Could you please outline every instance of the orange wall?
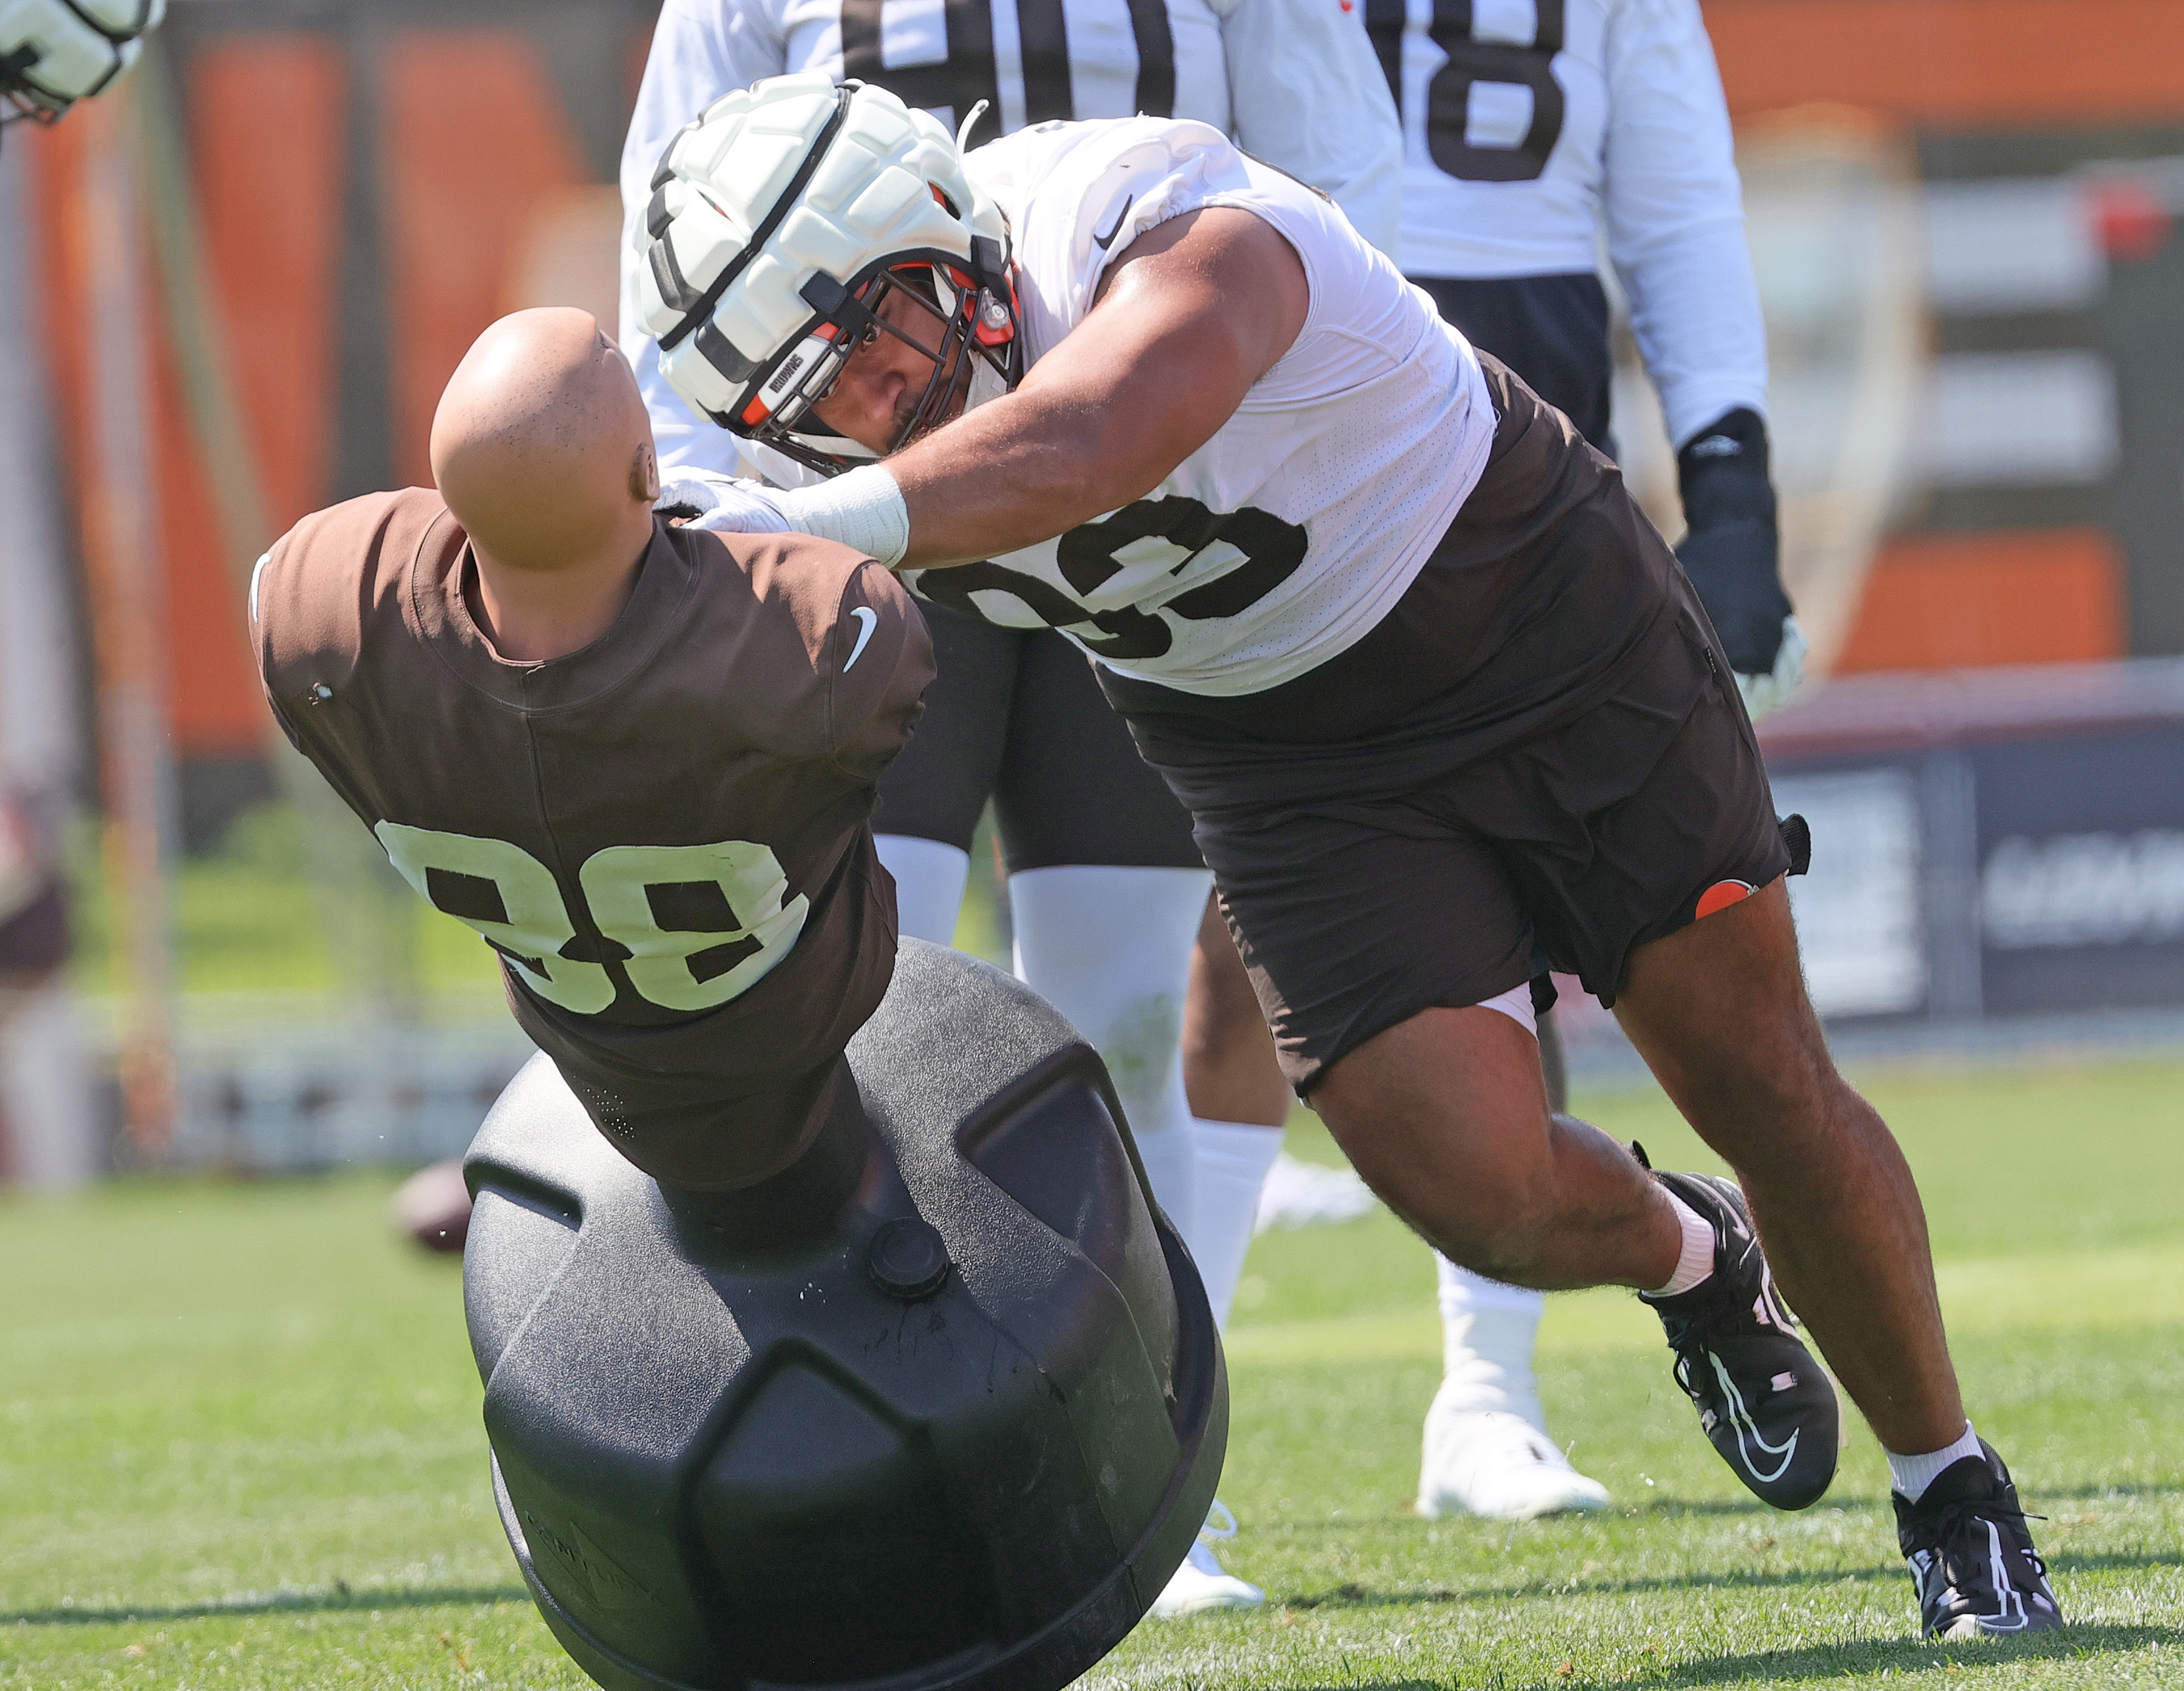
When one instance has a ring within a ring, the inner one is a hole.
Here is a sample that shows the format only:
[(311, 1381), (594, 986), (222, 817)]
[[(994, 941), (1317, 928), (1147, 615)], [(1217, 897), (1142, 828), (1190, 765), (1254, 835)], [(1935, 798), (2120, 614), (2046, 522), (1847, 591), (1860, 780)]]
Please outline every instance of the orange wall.
[(515, 30), (404, 32), (395, 38), (386, 58), (382, 91), (381, 147), (393, 348), (395, 466), (398, 477), (421, 485), (431, 483), (426, 449), (432, 414), (447, 378), (476, 335), (499, 313), (504, 271), (539, 202), (588, 177), (545, 61), (536, 44)]
[(1954, 668), (2050, 661), (2092, 661), (2122, 656), (2126, 648), (2121, 564), (2111, 537), (2098, 528), (1908, 537), (1890, 544), (1875, 563), (1853, 629), (1836, 666), (1837, 672)]
[(1824, 99), (1871, 107), (1918, 122), (1947, 127), (2042, 128), (2184, 117), (2184, 4), (2178, 0), (1707, 0), (1704, 9), (1733, 112), (1741, 114)]
[[(333, 325), (338, 295), (347, 72), (342, 52), (322, 37), (294, 35), (249, 37), (216, 43), (189, 63), (189, 138), (212, 300), (270, 524), (276, 534), (326, 500), (335, 405)], [(181, 755), (249, 755), (262, 747), (269, 723), (242, 622), (237, 572), (171, 356), (162, 355), (155, 375), (162, 527), (166, 551), (173, 730)]]
[[(275, 32), (218, 38), (185, 60), (190, 164), (211, 293), (269, 520), (276, 533), (330, 499), (340, 402), (337, 347), (348, 170), (348, 63), (339, 43), (326, 35)], [(543, 54), (521, 29), (402, 32), (381, 64), (378, 155), (397, 477), (429, 483), (426, 441), (440, 388), (471, 341), (500, 311), (504, 272), (537, 207), (589, 177)], [(180, 756), (248, 755), (263, 746), (266, 717), (240, 622), (235, 573), (170, 345), (155, 273), (148, 276), (153, 444), (169, 623), (169, 715)], [(51, 378), (72, 483), (85, 447), (87, 332), (74, 201), (83, 125), (64, 123), (50, 131), (10, 132), (33, 152)]]
[(190, 142), (215, 295), (271, 522), (280, 531), (324, 503), (328, 493), (336, 410), (336, 317), (339, 306), (348, 93), (345, 55), (324, 36), (231, 37), (199, 53), (190, 62)]

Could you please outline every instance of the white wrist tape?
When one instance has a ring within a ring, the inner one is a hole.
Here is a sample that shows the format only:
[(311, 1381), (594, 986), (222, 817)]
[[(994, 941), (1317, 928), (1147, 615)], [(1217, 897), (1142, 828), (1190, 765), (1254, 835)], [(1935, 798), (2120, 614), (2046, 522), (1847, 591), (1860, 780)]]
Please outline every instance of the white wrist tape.
[(907, 550), (910, 522), (905, 500), (893, 476), (881, 466), (869, 464), (811, 486), (774, 492), (771, 495), (788, 521), (799, 531), (839, 542), (890, 567), (900, 563)]

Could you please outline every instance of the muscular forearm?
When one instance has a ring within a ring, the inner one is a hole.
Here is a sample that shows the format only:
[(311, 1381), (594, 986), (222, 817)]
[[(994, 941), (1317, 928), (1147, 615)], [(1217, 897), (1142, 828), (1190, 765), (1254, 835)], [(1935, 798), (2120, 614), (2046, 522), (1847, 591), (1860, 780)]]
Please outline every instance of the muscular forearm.
[(1122, 420), (1127, 413), (1110, 399), (1075, 391), (1012, 393), (991, 403), (889, 461), (908, 510), (911, 530), (905, 566), (932, 568), (993, 557), (1045, 540), (1143, 497), (1191, 449), (1173, 454), (1155, 445), (1162, 430), (1132, 430)]

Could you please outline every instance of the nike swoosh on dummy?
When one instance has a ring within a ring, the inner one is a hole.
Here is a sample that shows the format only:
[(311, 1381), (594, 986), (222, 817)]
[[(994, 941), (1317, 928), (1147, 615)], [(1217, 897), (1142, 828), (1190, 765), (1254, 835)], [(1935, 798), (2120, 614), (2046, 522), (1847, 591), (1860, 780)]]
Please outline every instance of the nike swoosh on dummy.
[(877, 612), (869, 606), (852, 607), (850, 614), (860, 623), (859, 632), (850, 653), (841, 668), (844, 675), (853, 667), (871, 639), (877, 624)]

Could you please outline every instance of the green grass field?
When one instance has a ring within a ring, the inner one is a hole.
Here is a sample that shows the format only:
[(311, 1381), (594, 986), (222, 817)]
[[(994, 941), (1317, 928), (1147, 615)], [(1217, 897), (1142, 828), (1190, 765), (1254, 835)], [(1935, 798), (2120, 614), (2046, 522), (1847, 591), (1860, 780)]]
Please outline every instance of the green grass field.
[[(1245, 1522), (1228, 1560), (1271, 1592), (1265, 1610), (1140, 1628), (1088, 1682), (1100, 1688), (1717, 1686), (1900, 1680), (1935, 1686), (2184, 1686), (2184, 1064), (1884, 1076), (1871, 1088), (1904, 1137), (1927, 1192), (1959, 1360), (1979, 1426), (2013, 1460), (2075, 1626), (2027, 1644), (1930, 1648), (1914, 1641), (1909, 1585), (1895, 1554), (1880, 1457), (1856, 1432), (1834, 1494), (1803, 1515), (1776, 1515), (1747, 1498), (1699, 1437), (1648, 1314), (1618, 1294), (1556, 1299), (1542, 1336), (1545, 1393), (1557, 1435), (1616, 1495), (1613, 1514), (1516, 1527), (1411, 1516), (1418, 1422), (1438, 1372), (1425, 1253), (1386, 1216), (1262, 1239), (1230, 1340), (1234, 1424), (1223, 1493)], [(255, 1184), (126, 1184), (80, 1199), (0, 1204), (0, 1683), (7, 1688), (582, 1687), (527, 1603), (492, 1513), (457, 1272), (391, 1239), (382, 1220), (388, 1177)], [(1701, 1155), (1658, 1098), (1631, 1092), (1580, 1102), (1674, 1166)], [(1325, 1141), (1301, 1126), (1299, 1152), (1329, 1158)]]

